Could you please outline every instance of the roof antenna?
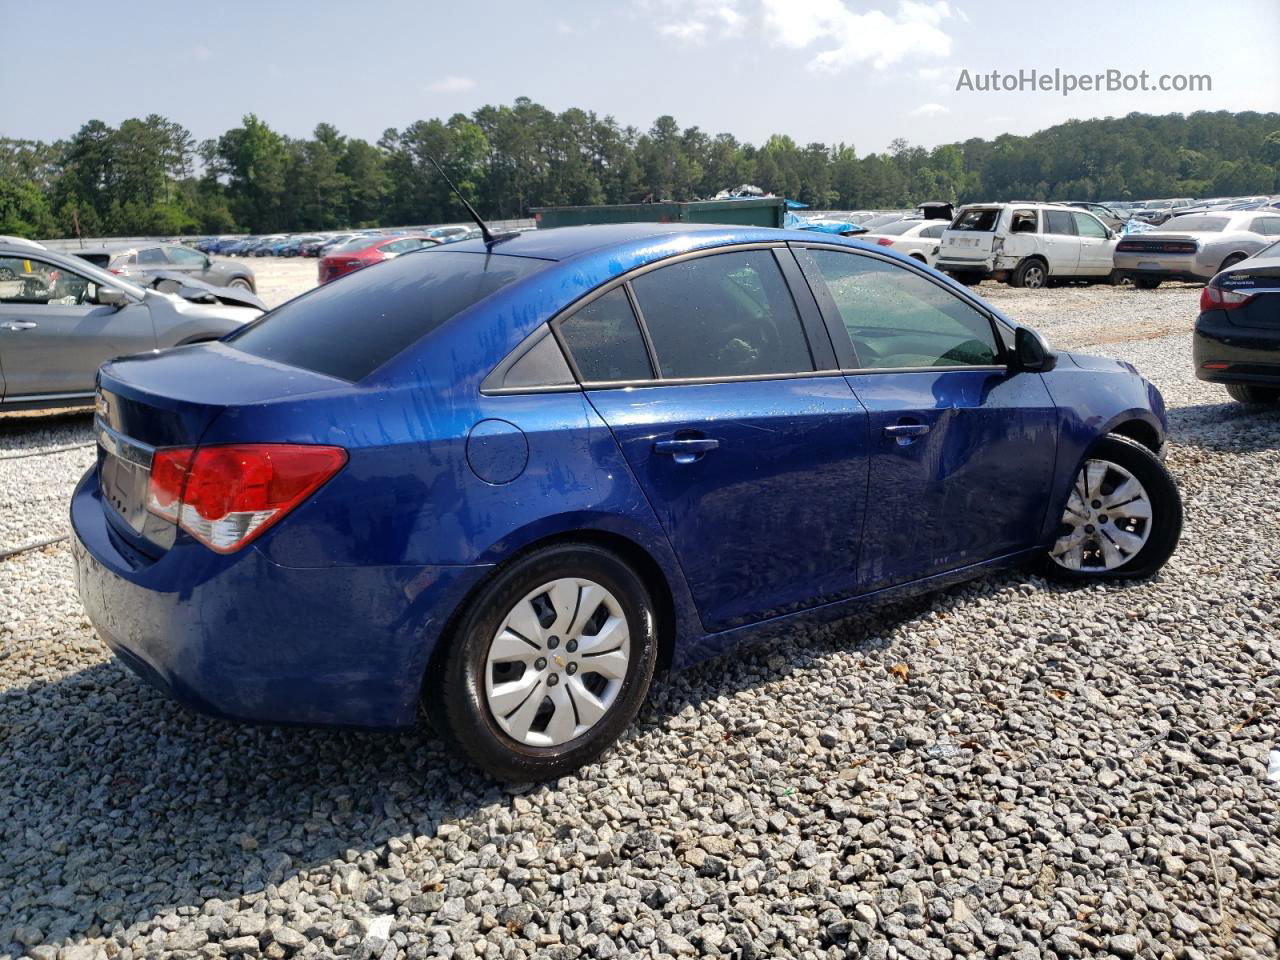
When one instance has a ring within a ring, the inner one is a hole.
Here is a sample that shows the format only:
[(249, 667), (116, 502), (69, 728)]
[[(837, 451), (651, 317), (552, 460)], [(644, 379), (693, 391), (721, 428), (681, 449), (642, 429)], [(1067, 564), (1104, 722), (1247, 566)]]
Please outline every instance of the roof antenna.
[(480, 230), (486, 246), (490, 246), (518, 236), (518, 232), (512, 232), (494, 235), (471, 204), (445, 172), (441, 166), (432, 155), (426, 153), (427, 157), (452, 191), (462, 203), (470, 217)]

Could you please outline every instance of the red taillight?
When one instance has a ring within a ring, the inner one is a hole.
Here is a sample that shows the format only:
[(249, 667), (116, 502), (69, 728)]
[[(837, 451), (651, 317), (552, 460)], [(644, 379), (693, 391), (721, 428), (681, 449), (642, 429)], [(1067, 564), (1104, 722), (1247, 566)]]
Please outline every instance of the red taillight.
[(348, 454), (340, 447), (287, 444), (242, 444), (158, 450), (153, 458), (146, 509), (177, 524), (190, 535), (218, 553), (230, 553), (247, 544), (288, 513), (345, 465)]
[(1224, 290), (1211, 284), (1205, 286), (1202, 290), (1199, 307), (1201, 312), (1216, 309), (1229, 310), (1238, 308), (1248, 303), (1252, 298), (1253, 294), (1229, 290)]
[(885, 246), (891, 246), (894, 241), (889, 237), (879, 237), (876, 242), (878, 245)]

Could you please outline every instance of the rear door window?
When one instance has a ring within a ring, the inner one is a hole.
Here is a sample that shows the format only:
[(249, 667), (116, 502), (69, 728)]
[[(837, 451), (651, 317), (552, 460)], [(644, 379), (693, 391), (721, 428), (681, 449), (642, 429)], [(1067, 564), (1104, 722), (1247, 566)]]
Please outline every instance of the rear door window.
[(1044, 214), (1045, 220), (1045, 233), (1060, 235), (1076, 235), (1071, 213), (1059, 210), (1045, 210)]
[(651, 341), (661, 378), (716, 378), (809, 372), (815, 369), (798, 310), (771, 250), (755, 250), (700, 256), (642, 274), (631, 282)]
[(162, 248), (156, 247), (154, 248), (147, 248), (139, 251), (137, 255), (138, 259), (138, 264), (144, 266), (157, 266), (168, 265), (169, 261)]
[(360, 380), (449, 319), (514, 282), (530, 277), (549, 265), (550, 261), (523, 257), (429, 250), (414, 256), (394, 258), (375, 269), (351, 273), (341, 283), (321, 286), (287, 303), (238, 331), (227, 342), (248, 354), (351, 381)]
[(571, 355), (583, 381), (594, 382), (649, 380), (653, 373), (640, 329), (625, 289), (618, 287), (581, 308), (559, 323), (558, 330)]

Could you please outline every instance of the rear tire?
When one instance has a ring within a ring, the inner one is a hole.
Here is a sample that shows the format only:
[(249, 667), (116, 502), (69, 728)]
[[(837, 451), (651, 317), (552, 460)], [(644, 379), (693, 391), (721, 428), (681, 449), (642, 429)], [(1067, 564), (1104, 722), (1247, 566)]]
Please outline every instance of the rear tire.
[(1139, 289), (1148, 290), (1154, 290), (1160, 286), (1161, 280), (1155, 278), (1143, 277), (1138, 277), (1134, 279), (1134, 283)]
[(1045, 559), (1045, 573), (1062, 580), (1125, 580), (1146, 578), (1158, 571), (1171, 556), (1179, 540), (1183, 519), (1182, 501), (1176, 483), (1167, 468), (1147, 447), (1127, 437), (1111, 434), (1096, 443), (1080, 466), (1065, 510), (1059, 535)]
[(229, 287), (247, 290), (253, 292), (254, 288), (251, 282), (244, 278), (237, 277), (231, 280), (228, 285)]
[[(568, 774), (601, 756), (633, 721), (647, 694), (657, 660), (656, 611), (641, 577), (615, 554), (591, 544), (565, 543), (537, 550), (513, 561), (486, 583), (465, 607), (440, 656), (435, 658), (423, 685), (423, 705), (435, 728), (451, 747), (498, 779), (509, 781), (540, 781)], [(581, 605), (585, 597), (597, 607), (589, 612)]]
[(950, 276), (958, 282), (966, 286), (976, 286), (980, 284), (984, 278), (982, 274), (970, 272), (950, 272)]
[(1280, 403), (1280, 388), (1273, 388), (1239, 384), (1225, 384), (1227, 392), (1234, 400), (1247, 405), (1271, 405)]
[(1012, 286), (1033, 289), (1039, 289), (1047, 286), (1049, 282), (1049, 272), (1043, 261), (1035, 259), (1026, 259), (1019, 264), (1012, 276), (1010, 282)]

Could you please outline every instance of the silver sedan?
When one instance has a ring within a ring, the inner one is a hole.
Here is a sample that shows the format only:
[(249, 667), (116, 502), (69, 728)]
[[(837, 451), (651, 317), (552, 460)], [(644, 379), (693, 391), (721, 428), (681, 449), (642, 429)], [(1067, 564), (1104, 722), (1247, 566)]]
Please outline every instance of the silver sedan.
[(257, 300), (247, 293), (244, 300), (205, 285), (186, 287), (173, 283), (183, 294), (144, 288), (100, 269), (83, 260), (31, 244), (0, 238), (0, 410), (72, 406), (91, 403), (98, 366), (115, 357), (205, 340), (218, 339), (259, 316), (263, 310), (245, 303)]
[(1280, 215), (1255, 211), (1205, 213), (1174, 217), (1152, 231), (1126, 236), (1116, 247), (1113, 259), (1115, 269), (1142, 289), (1153, 289), (1165, 280), (1206, 282), (1219, 272), (1248, 257), (1280, 238)]

